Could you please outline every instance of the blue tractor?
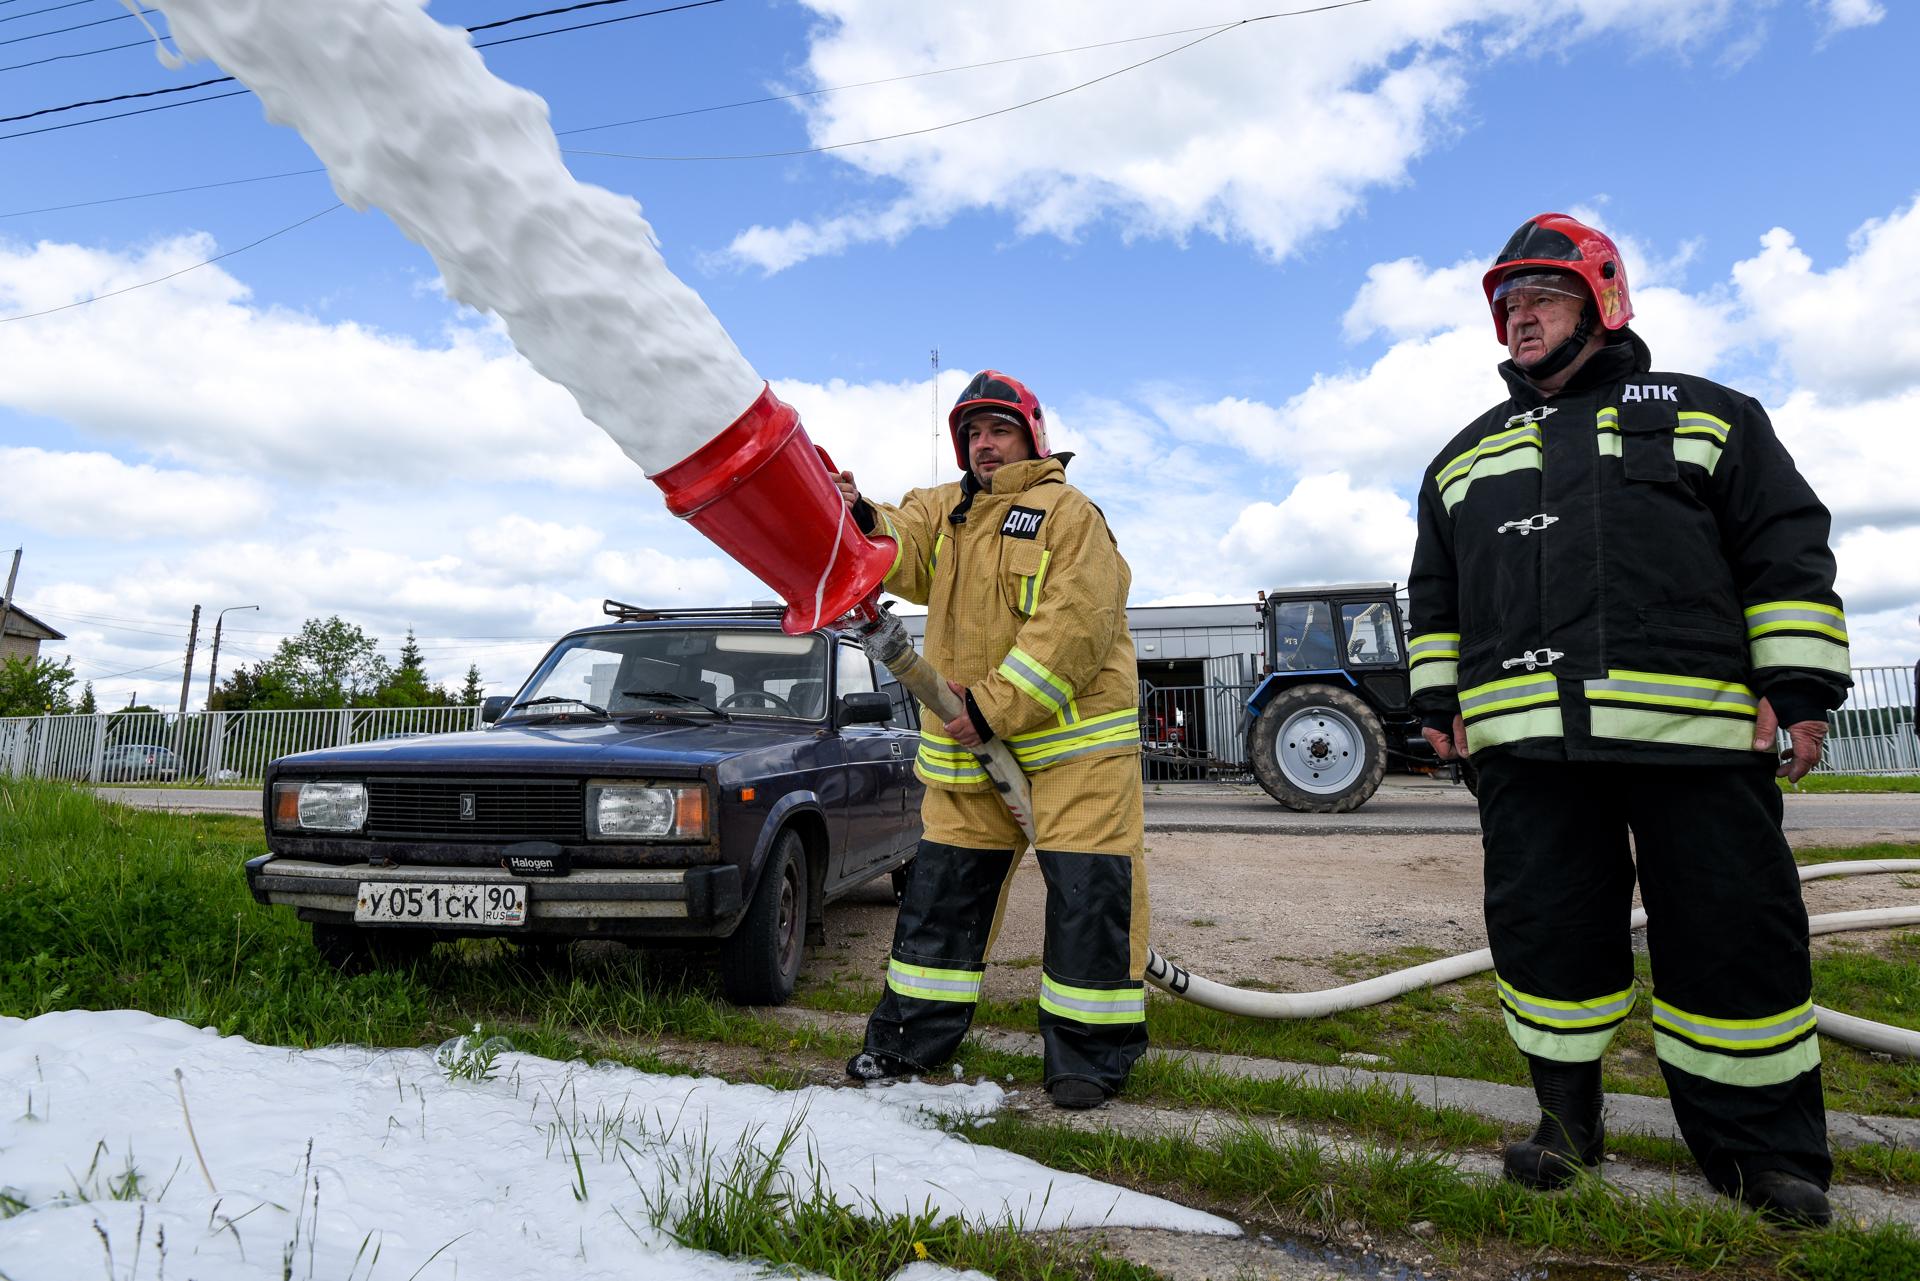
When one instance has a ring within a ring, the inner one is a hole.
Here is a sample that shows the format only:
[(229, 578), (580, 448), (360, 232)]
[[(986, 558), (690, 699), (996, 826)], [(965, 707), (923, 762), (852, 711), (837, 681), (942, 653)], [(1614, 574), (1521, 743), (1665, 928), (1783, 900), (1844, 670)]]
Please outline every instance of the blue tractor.
[(1445, 769), (1421, 734), (1418, 717), (1411, 711), (1406, 635), (1395, 584), (1369, 583), (1278, 590), (1260, 595), (1266, 670), (1246, 706), (1247, 758), (1260, 785), (1283, 806), (1302, 812), (1333, 813), (1355, 810), (1374, 795), (1390, 763), (1424, 773)]

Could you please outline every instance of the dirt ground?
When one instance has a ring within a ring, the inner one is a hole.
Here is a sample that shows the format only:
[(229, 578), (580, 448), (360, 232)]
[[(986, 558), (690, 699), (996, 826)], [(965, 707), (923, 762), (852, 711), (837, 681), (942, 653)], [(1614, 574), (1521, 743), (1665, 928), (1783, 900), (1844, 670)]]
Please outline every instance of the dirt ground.
[[(1306, 992), (1349, 981), (1332, 967), (1343, 958), (1378, 955), (1418, 946), (1451, 955), (1487, 946), (1481, 913), (1481, 854), (1478, 836), (1368, 834), (1280, 838), (1270, 834), (1156, 833), (1147, 838), (1152, 944), (1170, 959), (1219, 982)], [(817, 980), (878, 979), (884, 974), (894, 920), (893, 899), (884, 879), (829, 907), (828, 944), (810, 949), (807, 975)], [(1012, 999), (1037, 993), (1044, 903), (1044, 882), (1031, 855), (1022, 860), (986, 978), (988, 997)], [(1812, 881), (1803, 888), (1810, 914), (1920, 903), (1920, 876), (1882, 875)], [(1873, 837), (1871, 832), (1796, 832), (1796, 844), (1839, 844)]]

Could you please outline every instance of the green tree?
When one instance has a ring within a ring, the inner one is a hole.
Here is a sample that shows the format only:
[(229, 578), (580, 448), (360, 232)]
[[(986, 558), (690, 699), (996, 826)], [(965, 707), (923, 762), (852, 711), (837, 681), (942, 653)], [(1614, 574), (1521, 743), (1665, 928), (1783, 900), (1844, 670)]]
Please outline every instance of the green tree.
[(263, 665), (263, 690), (250, 706), (273, 708), (328, 708), (362, 704), (367, 701), (392, 677), (392, 666), (377, 652), (378, 639), (367, 635), (360, 627), (335, 616), (304, 621), (299, 633), (282, 641), (272, 658)]
[(98, 708), (92, 682), (88, 681), (84, 685), (81, 697), (74, 709), (76, 713), (86, 715), (97, 714)]
[(69, 659), (56, 663), (51, 659), (18, 656), (7, 658), (0, 666), (0, 716), (39, 715), (51, 712), (60, 713), (72, 710), (70, 691), (74, 678)]
[(399, 663), (368, 701), (372, 706), (391, 707), (444, 706), (453, 702), (452, 698), (444, 688), (428, 681), (420, 648), (410, 627), (401, 649)]
[(477, 664), (470, 664), (458, 701), (463, 705), (478, 705), (484, 697), (484, 685)]
[(278, 672), (270, 669), (266, 663), (256, 662), (249, 667), (242, 665), (233, 669), (212, 695), (209, 706), (214, 711), (243, 711), (257, 708), (293, 706)]

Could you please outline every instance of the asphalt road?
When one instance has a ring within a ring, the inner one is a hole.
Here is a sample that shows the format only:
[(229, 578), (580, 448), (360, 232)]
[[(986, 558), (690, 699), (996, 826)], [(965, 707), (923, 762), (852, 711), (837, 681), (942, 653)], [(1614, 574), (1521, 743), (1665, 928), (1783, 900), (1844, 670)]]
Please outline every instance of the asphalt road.
[[(1189, 784), (1148, 785), (1146, 823), (1149, 832), (1190, 832), (1322, 834), (1385, 833), (1410, 835), (1479, 833), (1477, 804), (1464, 786), (1418, 778), (1389, 778), (1375, 796), (1357, 812), (1333, 815), (1296, 813), (1282, 808), (1257, 787)], [(1849, 843), (1871, 839), (1920, 840), (1920, 793), (1881, 794), (1787, 794), (1783, 827), (1790, 833), (1845, 833)]]
[[(1463, 786), (1419, 778), (1389, 778), (1371, 801), (1356, 812), (1332, 815), (1296, 813), (1283, 808), (1257, 787), (1207, 784), (1149, 784), (1146, 797), (1146, 825), (1149, 832), (1285, 833), (1302, 835), (1367, 833), (1472, 835), (1479, 831), (1476, 802)], [(1787, 795), (1784, 828), (1797, 833), (1843, 832), (1848, 840), (1920, 840), (1920, 793)], [(105, 799), (143, 808), (258, 814), (261, 802), (258, 790), (101, 787), (95, 790)]]

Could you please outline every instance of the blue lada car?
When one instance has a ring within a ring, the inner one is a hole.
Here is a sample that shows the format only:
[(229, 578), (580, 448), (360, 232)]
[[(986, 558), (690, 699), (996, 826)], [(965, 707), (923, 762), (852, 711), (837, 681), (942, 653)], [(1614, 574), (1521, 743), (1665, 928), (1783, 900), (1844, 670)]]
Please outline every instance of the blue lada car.
[(302, 753), (274, 761), (264, 782), (268, 854), (247, 862), (248, 885), (258, 902), (288, 906), (311, 925), (320, 952), (347, 969), (405, 960), (438, 940), (497, 935), (533, 945), (606, 938), (636, 944), (716, 940), (724, 994), (736, 1004), (778, 1004), (790, 997), (808, 939), (823, 940), (826, 904), (868, 881), (892, 872), (897, 888), (920, 836), (916, 714), (910, 698), (857, 644), (829, 629), (788, 637), (772, 611), (653, 611), (607, 602), (613, 621), (562, 637), (515, 696), (488, 700), (480, 731), (391, 740)]

